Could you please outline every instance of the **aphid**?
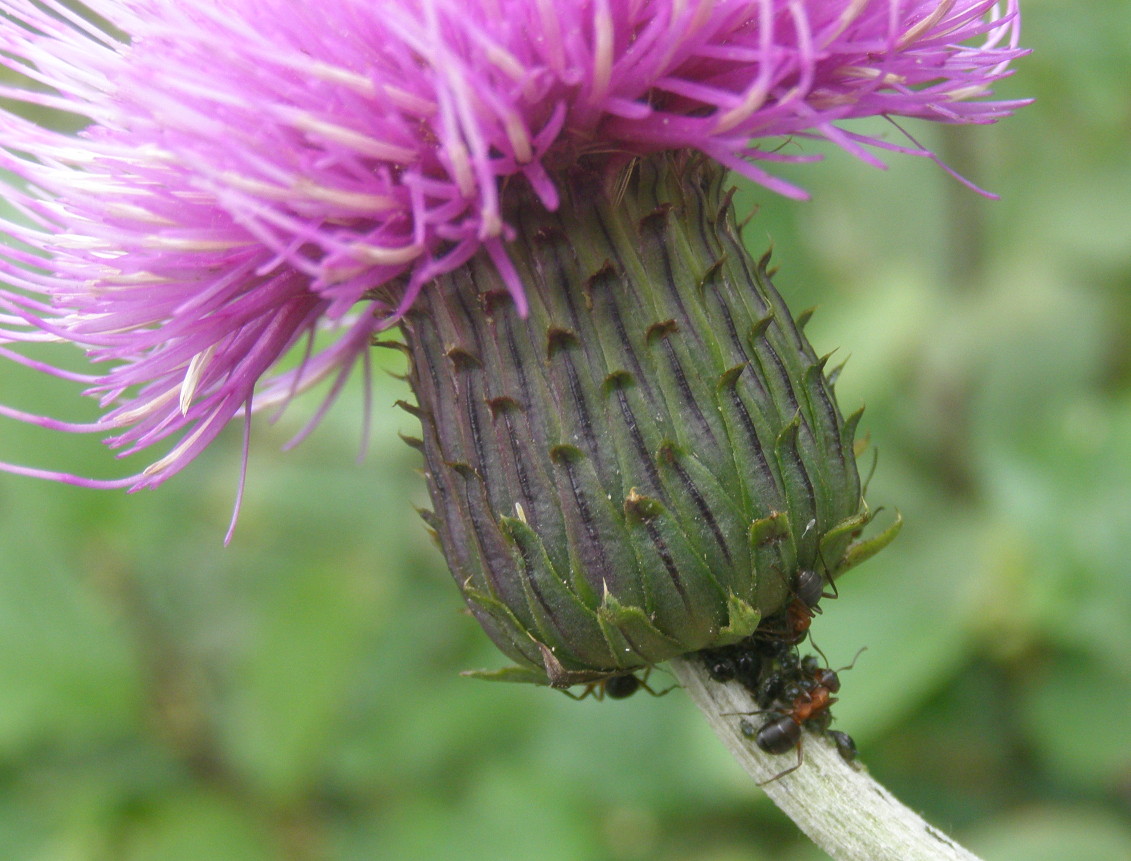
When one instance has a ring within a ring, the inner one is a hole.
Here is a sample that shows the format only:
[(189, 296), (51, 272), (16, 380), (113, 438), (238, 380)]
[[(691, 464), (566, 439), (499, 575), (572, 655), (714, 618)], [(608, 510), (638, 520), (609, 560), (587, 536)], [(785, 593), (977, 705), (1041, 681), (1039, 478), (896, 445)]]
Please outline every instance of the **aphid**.
[(794, 648), (790, 648), (775, 658), (764, 674), (760, 677), (757, 685), (748, 689), (760, 707), (768, 710), (775, 701), (783, 700), (790, 701), (802, 693), (800, 669), (802, 664)]
[(757, 687), (752, 693), (756, 703), (763, 708), (768, 708), (774, 702), (785, 696), (789, 675), (780, 671), (770, 673), (760, 681)]
[(776, 637), (759, 628), (753, 635), (734, 645), (701, 651), (700, 655), (711, 677), (718, 682), (738, 681), (753, 697), (765, 709), (774, 701), (781, 698), (786, 685), (799, 678), (799, 658), (794, 644), (788, 640)]
[(826, 734), (831, 737), (842, 759), (847, 763), (852, 763), (856, 760), (858, 753), (854, 740), (846, 733), (836, 730), (828, 730)]
[(767, 669), (779, 656), (783, 649), (788, 651), (788, 647), (777, 642), (764, 640), (756, 634), (734, 645), (704, 650), (699, 653), (706, 666), (708, 672), (715, 681), (724, 682), (735, 680), (752, 692), (756, 688)]
[(733, 680), (736, 676), (736, 670), (732, 656), (722, 650), (704, 650), (701, 656), (712, 679), (718, 682), (724, 683)]

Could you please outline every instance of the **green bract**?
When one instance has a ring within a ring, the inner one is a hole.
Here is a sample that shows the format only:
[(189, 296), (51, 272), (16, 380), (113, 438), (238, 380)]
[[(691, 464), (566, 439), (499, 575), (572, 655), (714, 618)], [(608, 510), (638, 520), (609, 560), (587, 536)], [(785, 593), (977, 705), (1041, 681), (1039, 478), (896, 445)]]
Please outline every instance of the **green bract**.
[(414, 392), (433, 511), (426, 514), (467, 603), (488, 634), (519, 666), (490, 676), (564, 687), (648, 666), (680, 654), (739, 641), (789, 601), (797, 571), (814, 568), (830, 580), (890, 540), (895, 530), (868, 543), (855, 540), (868, 520), (852, 445), (859, 412), (843, 419), (824, 368), (769, 280), (764, 261), (752, 260), (739, 239), (722, 171), (698, 161), (668, 159), (636, 165), (617, 182), (574, 175), (560, 185), (571, 190), (555, 214), (533, 204), (509, 219), (521, 233), (508, 247), (529, 300), (529, 316), (520, 318), (492, 261), (482, 254), (427, 288), (403, 322)]

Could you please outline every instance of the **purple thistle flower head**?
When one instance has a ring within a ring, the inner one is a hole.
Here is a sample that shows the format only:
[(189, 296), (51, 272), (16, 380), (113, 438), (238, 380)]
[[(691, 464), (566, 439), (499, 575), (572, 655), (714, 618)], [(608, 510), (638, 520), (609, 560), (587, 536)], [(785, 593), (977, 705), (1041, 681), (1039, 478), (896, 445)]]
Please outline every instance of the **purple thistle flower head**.
[[(777, 149), (783, 137), (828, 139), (869, 163), (879, 163), (869, 147), (930, 154), (845, 130), (842, 122), (865, 116), (914, 117), (950, 123), (988, 123), (1020, 104), (985, 98), (1019, 55), (1017, 0), (471, 0), (328, 0), (314, 5), (268, 0), (85, 0), (93, 15), (79, 16), (60, 0), (3, 0), (0, 59), (13, 73), (0, 88), (0, 166), (10, 175), (0, 270), (0, 344), (4, 357), (82, 383), (104, 410), (95, 423), (76, 425), (1, 407), (6, 416), (59, 429), (101, 433), (122, 455), (164, 443), (167, 453), (139, 474), (108, 483), (9, 464), (3, 469), (94, 486), (154, 486), (185, 466), (233, 417), (283, 405), (318, 381), (333, 376), (330, 402), (379, 331), (399, 318), (433, 279), (483, 252), (490, 256), (521, 310), (524, 288), (508, 258), (508, 196), (518, 188), (553, 211), (571, 165), (615, 163), (661, 151), (694, 149), (778, 193), (803, 196), (765, 166), (795, 158)], [(86, 351), (96, 370), (81, 376), (28, 357), (22, 345), (69, 341)], [(41, 109), (78, 117), (85, 127), (74, 135), (27, 118)], [(281, 369), (278, 360), (297, 346), (298, 360)]]

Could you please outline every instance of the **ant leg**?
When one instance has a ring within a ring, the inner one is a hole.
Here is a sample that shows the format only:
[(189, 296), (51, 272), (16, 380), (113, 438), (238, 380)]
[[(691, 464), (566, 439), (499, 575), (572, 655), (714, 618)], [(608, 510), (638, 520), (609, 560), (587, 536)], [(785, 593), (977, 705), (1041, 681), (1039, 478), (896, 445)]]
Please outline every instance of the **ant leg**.
[(823, 558), (823, 553), (818, 545), (817, 554), (823, 568), (827, 574), (827, 578), (822, 578), (823, 580), (827, 579), (828, 586), (832, 589), (831, 593), (824, 591), (822, 583), (822, 589), (821, 598), (839, 599), (839, 591), (833, 578), (833, 573)]
[(669, 693), (673, 690), (680, 687), (678, 683), (674, 683), (667, 688), (660, 691), (656, 691), (647, 684), (642, 682), (641, 685), (642, 689), (649, 693), (652, 697), (661, 697)]
[(776, 781), (781, 778), (799, 769), (803, 763), (802, 741), (799, 739), (796, 746), (797, 754), (797, 762), (789, 768), (764, 781), (755, 784), (760, 787)]
[(597, 682), (590, 682), (586, 684), (585, 688), (581, 694), (576, 694), (564, 688), (560, 691), (568, 697), (577, 701), (581, 701), (591, 696), (598, 701), (603, 700), (605, 693), (603, 683), (599, 681)]
[(822, 597), (832, 599), (839, 599), (839, 591), (834, 580), (830, 577), (828, 581), (829, 586), (833, 591), (830, 593), (822, 593)]
[(586, 683), (584, 690), (579, 694), (575, 694), (567, 690), (563, 691), (569, 697), (579, 701), (591, 697), (599, 701), (607, 698), (615, 700), (625, 699), (631, 696), (639, 690), (643, 689), (653, 696), (662, 696), (678, 685), (674, 685), (669, 688), (659, 692), (650, 687), (646, 681), (651, 671), (651, 666), (644, 669), (643, 676), (637, 676), (633, 670), (614, 674)]
[(771, 713), (779, 714), (783, 713), (777, 709), (759, 709), (759, 710), (748, 712), (742, 712), (720, 713), (720, 716), (752, 716)]
[(675, 689), (679, 687), (678, 683), (674, 683), (666, 689), (656, 692), (647, 682), (653, 668), (651, 666), (646, 668), (643, 675), (639, 680), (639, 686), (653, 697), (660, 697), (665, 695)]

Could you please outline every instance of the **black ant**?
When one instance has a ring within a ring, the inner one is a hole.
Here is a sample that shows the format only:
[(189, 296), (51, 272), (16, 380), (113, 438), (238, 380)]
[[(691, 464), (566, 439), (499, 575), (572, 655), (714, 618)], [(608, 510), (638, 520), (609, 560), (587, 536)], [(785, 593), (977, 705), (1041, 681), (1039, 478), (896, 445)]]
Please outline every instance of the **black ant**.
[(830, 580), (829, 584), (834, 590), (830, 593), (825, 591), (825, 576), (814, 569), (800, 569), (794, 578), (793, 589), (794, 595), (809, 609), (815, 612), (819, 612), (818, 605), (822, 598), (836, 598), (839, 594), (834, 584)]
[(580, 701), (591, 696), (596, 700), (600, 701), (606, 698), (617, 700), (626, 699), (642, 689), (657, 697), (662, 696), (669, 692), (672, 688), (657, 692), (646, 683), (651, 671), (650, 667), (644, 670), (643, 677), (638, 677), (634, 671), (612, 675), (587, 683), (584, 690), (581, 694), (574, 694), (568, 691), (563, 691), (567, 696)]

